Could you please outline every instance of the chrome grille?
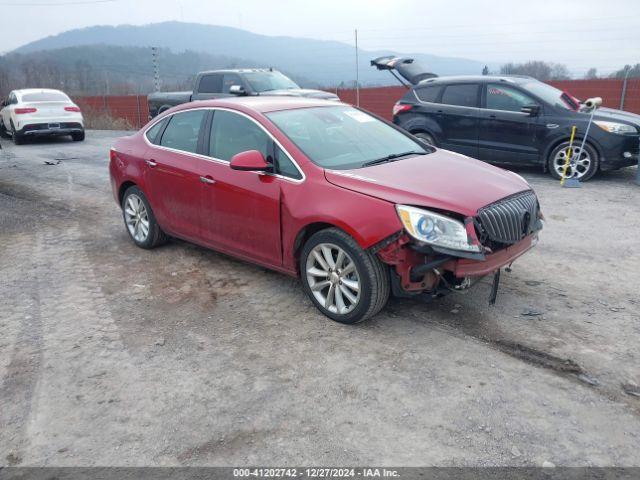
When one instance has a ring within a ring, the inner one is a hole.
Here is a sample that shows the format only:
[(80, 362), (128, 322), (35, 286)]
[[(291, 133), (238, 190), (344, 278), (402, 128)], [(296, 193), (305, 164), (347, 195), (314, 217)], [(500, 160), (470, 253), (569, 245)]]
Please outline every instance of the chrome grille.
[(538, 219), (539, 204), (535, 193), (530, 190), (500, 200), (479, 210), (477, 219), (480, 241), (484, 244), (487, 239), (497, 243), (510, 245), (516, 243), (532, 233)]

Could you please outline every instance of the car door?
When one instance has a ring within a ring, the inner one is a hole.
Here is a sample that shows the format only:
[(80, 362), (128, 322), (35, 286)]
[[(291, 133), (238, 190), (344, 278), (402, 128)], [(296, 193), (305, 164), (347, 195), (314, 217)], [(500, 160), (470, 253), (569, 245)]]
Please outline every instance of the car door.
[[(199, 172), (203, 170), (202, 164), (209, 161), (197, 155), (202, 139), (203, 128), (208, 110), (204, 109), (197, 109), (177, 113), (171, 116), (163, 132), (155, 132), (155, 137), (145, 155), (146, 164), (144, 178), (151, 204), (160, 225), (169, 233), (186, 239), (195, 240), (200, 239), (200, 215), (199, 208), (200, 176)], [(153, 127), (147, 133), (151, 135)]]
[(281, 182), (286, 181), (275, 175), (258, 172), (237, 171), (230, 168), (229, 162), (234, 155), (243, 151), (256, 150), (261, 151), (268, 161), (273, 162), (275, 144), (270, 136), (256, 121), (241, 113), (220, 109), (215, 109), (205, 145), (212, 159), (201, 173), (210, 181), (201, 187), (201, 209), (204, 240), (210, 245), (232, 253), (238, 254), (262, 263), (277, 266), (282, 264), (280, 217)]
[(541, 116), (522, 112), (522, 106), (535, 106), (539, 109), (543, 108), (538, 102), (521, 90), (514, 86), (495, 83), (488, 83), (484, 87), (479, 129), (479, 158), (488, 162), (510, 164), (533, 163), (537, 162), (540, 156), (541, 130)]
[(436, 110), (437, 118), (442, 130), (440, 144), (442, 148), (477, 158), (478, 154), (478, 136), (480, 89), (480, 85), (476, 83), (456, 83), (445, 86), (441, 99), (441, 104)]

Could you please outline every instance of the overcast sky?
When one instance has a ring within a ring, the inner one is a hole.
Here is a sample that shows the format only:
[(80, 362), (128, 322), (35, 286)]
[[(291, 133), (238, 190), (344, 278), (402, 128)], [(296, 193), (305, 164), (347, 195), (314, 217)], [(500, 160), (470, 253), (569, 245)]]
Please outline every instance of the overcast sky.
[(419, 52), (470, 58), (486, 62), (523, 61), (537, 59), (566, 64), (575, 76), (582, 76), (589, 67), (597, 67), (602, 74), (622, 67), (626, 63), (640, 63), (640, 0), (321, 0), (236, 0), (215, 1), (195, 0), (0, 0), (0, 50), (7, 51), (34, 40), (71, 29), (95, 25), (142, 24), (173, 20), (231, 26), (267, 35), (283, 35), (335, 40), (353, 43), (353, 29), (358, 28), (361, 49), (392, 49), (404, 52)]

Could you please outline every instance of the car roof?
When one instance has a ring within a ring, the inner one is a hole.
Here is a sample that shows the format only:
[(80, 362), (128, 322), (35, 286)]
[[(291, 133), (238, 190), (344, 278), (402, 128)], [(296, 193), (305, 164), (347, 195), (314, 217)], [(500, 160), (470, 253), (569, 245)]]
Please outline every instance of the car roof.
[(537, 80), (533, 77), (517, 75), (502, 75), (498, 76), (486, 75), (462, 75), (458, 76), (445, 76), (426, 79), (420, 82), (415, 86), (422, 86), (432, 84), (464, 83), (471, 82), (485, 83), (490, 82), (502, 82), (506, 83), (519, 84)]
[(66, 95), (63, 91), (54, 89), (40, 88), (30, 88), (28, 89), (23, 89), (13, 90), (14, 93), (22, 94), (31, 93), (36, 93), (51, 92), (62, 93)]
[(244, 108), (264, 113), (276, 111), (316, 107), (345, 106), (346, 104), (332, 100), (315, 99), (311, 98), (288, 96), (268, 96), (249, 96), (197, 101), (185, 104), (191, 108), (198, 107), (223, 107), (244, 109)]
[(200, 72), (199, 75), (202, 75), (218, 73), (239, 73), (262, 72), (276, 72), (278, 71), (270, 68), (241, 68), (237, 69), (224, 69), (204, 71)]

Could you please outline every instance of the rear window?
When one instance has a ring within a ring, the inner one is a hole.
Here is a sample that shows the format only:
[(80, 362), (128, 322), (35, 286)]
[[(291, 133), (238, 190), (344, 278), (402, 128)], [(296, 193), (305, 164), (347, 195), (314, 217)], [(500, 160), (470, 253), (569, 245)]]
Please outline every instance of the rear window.
[(441, 103), (450, 105), (472, 107), (478, 107), (478, 84), (460, 84), (458, 85), (450, 85), (445, 88), (442, 98)]
[(33, 93), (28, 93), (21, 95), (22, 102), (37, 102), (60, 101), (69, 102), (70, 100), (64, 93), (60, 92), (37, 92)]
[(206, 114), (205, 110), (195, 110), (174, 114), (171, 118), (168, 125), (163, 134), (160, 145), (170, 148), (187, 152), (196, 153), (200, 128)]
[(442, 89), (442, 86), (436, 85), (430, 85), (432, 86), (422, 87), (415, 89), (416, 96), (423, 102), (428, 102), (435, 103)]
[(162, 130), (164, 126), (167, 122), (167, 118), (157, 123), (146, 132), (146, 136), (149, 141), (154, 144), (159, 144), (159, 134)]

